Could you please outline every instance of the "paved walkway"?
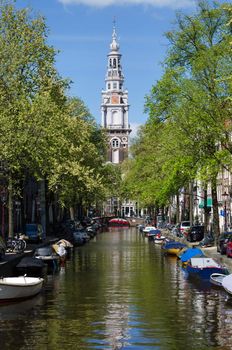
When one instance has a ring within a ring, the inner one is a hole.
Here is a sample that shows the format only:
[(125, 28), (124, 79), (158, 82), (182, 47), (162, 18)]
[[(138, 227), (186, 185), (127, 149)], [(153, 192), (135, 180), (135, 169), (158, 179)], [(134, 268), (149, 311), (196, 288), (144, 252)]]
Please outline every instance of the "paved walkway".
[(222, 264), (226, 266), (231, 273), (232, 273), (232, 258), (230, 258), (225, 255), (221, 255), (217, 250), (216, 246), (212, 246), (214, 247), (201, 248), (204, 252), (206, 256), (214, 258), (217, 261)]

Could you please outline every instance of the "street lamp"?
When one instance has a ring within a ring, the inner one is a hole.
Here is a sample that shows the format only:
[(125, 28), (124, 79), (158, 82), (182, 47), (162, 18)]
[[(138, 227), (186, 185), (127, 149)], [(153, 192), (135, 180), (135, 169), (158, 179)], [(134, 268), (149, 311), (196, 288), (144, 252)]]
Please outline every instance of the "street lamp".
[(224, 196), (224, 231), (227, 231), (227, 199), (229, 195), (228, 193), (224, 192), (222, 195), (223, 198)]

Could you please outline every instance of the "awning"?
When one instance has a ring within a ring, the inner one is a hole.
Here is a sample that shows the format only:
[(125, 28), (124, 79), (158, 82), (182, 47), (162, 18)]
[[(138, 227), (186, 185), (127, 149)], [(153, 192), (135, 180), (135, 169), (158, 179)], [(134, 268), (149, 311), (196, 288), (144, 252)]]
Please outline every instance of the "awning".
[[(210, 207), (208, 208), (212, 207), (212, 198), (207, 198), (207, 207)], [(199, 208), (204, 208), (204, 200), (199, 203)]]

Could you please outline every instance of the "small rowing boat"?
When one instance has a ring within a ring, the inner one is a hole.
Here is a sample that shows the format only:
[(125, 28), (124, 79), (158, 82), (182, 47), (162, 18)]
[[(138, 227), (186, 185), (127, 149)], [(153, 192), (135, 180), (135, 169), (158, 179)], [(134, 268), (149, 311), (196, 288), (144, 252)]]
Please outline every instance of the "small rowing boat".
[(214, 273), (210, 275), (210, 282), (214, 285), (221, 287), (222, 287), (222, 282), (227, 275), (225, 274), (218, 273)]
[(31, 297), (37, 294), (41, 291), (43, 284), (44, 279), (35, 277), (20, 276), (18, 277), (8, 277), (0, 278), (0, 301), (7, 301), (12, 300), (23, 299)]

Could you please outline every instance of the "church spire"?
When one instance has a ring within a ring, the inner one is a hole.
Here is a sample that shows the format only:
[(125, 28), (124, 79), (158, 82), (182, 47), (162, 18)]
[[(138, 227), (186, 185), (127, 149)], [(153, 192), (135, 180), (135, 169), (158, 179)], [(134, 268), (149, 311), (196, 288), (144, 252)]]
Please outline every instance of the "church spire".
[(117, 37), (115, 24), (115, 20), (114, 18), (113, 25), (112, 41), (110, 45), (110, 47), (111, 51), (118, 51), (119, 49), (119, 43), (117, 41)]
[(107, 131), (109, 141), (108, 160), (114, 163), (121, 163), (128, 155), (128, 138), (131, 131), (128, 119), (128, 112), (129, 108), (128, 99), (128, 92), (124, 88), (124, 77), (121, 64), (121, 55), (119, 51), (119, 46), (114, 22), (112, 37), (112, 41), (110, 45), (110, 51), (107, 57), (108, 59), (107, 70), (105, 78), (105, 90), (102, 91), (102, 102), (101, 106), (102, 114), (102, 127), (106, 129)]

